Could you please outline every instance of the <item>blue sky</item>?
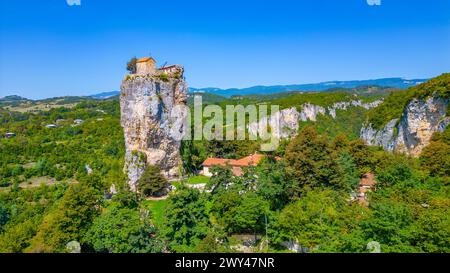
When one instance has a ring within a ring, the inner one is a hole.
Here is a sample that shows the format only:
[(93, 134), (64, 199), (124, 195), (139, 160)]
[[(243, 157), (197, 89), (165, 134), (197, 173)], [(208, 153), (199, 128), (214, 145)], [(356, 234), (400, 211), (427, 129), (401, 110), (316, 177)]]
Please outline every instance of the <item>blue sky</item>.
[(0, 0), (0, 96), (16, 94), (33, 99), (66, 95), (84, 95), (119, 89), (121, 80), (126, 72), (125, 63), (133, 56), (153, 55), (160, 63), (178, 63), (185, 66), (188, 85), (194, 87), (246, 87), (256, 85), (296, 84), (335, 80), (352, 80), (388, 77), (422, 78), (435, 76), (450, 71), (450, 0), (382, 0), (381, 6), (369, 6), (365, 0), (281, 0), (273, 1), (219, 0), (215, 1), (175, 0), (81, 0), (81, 6), (68, 6), (65, 0)]

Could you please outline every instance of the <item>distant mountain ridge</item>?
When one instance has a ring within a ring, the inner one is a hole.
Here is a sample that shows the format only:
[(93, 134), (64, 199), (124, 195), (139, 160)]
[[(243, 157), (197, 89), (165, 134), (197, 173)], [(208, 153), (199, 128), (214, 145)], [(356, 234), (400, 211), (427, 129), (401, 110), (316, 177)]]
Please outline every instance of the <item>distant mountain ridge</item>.
[[(283, 85), (263, 86), (256, 86), (245, 88), (234, 88), (224, 89), (212, 87), (202, 88), (189, 88), (189, 93), (209, 93), (224, 97), (229, 97), (239, 95), (245, 96), (248, 95), (264, 95), (284, 92), (301, 91), (331, 91), (343, 88), (356, 88), (366, 86), (374, 86), (399, 89), (405, 89), (427, 81), (430, 79), (412, 79), (410, 80), (402, 78), (381, 78), (383, 79), (363, 80), (341, 81), (331, 81), (318, 83), (306, 84)], [(120, 91), (109, 91), (86, 96), (77, 96), (81, 97), (99, 99), (107, 99), (119, 95)], [(25, 101), (33, 101), (19, 96), (13, 95), (0, 98), (0, 102)]]
[(0, 100), (0, 102), (12, 102), (25, 101), (29, 101), (29, 99), (16, 95), (11, 95), (9, 96), (1, 97)]
[(120, 91), (113, 91), (109, 92), (104, 92), (88, 96), (90, 97), (98, 99), (106, 99), (111, 97), (116, 96), (120, 94)]
[(383, 79), (363, 80), (341, 81), (331, 81), (318, 83), (308, 84), (281, 85), (267, 86), (255, 86), (241, 89), (237, 88), (224, 89), (209, 87), (211, 88), (190, 88), (189, 92), (207, 92), (222, 96), (229, 97), (235, 95), (271, 94), (280, 92), (299, 91), (324, 91), (336, 88), (355, 88), (361, 86), (376, 86), (400, 89), (405, 89), (422, 83), (428, 81), (428, 79), (412, 79), (410, 80), (402, 78), (381, 78)]
[(109, 92), (104, 92), (97, 94), (86, 96), (67, 96), (53, 97), (41, 99), (30, 99), (16, 95), (11, 95), (3, 97), (0, 97), (0, 104), (18, 103), (33, 102), (46, 102), (56, 100), (65, 100), (70, 99), (74, 100), (75, 99), (80, 100), (97, 99), (101, 100), (110, 98), (118, 95), (121, 93), (118, 91), (113, 91)]

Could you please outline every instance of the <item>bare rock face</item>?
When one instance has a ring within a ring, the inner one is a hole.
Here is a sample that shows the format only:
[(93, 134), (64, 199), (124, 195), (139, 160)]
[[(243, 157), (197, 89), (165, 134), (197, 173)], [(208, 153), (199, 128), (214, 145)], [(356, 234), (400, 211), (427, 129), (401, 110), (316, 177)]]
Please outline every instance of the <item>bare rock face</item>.
[(307, 103), (302, 106), (302, 110), (300, 114), (300, 119), (303, 121), (311, 120), (312, 121), (316, 121), (318, 114), (325, 115), (326, 111), (323, 107), (308, 103)]
[[(248, 130), (251, 135), (257, 136), (261, 129), (266, 127), (267, 125), (271, 125), (278, 124), (279, 127), (275, 126), (271, 128), (274, 134), (280, 136), (282, 139), (291, 137), (293, 135), (297, 134), (298, 129), (299, 125), (300, 114), (295, 107), (291, 107), (277, 112), (271, 115), (268, 121), (267, 117), (262, 118), (257, 122), (250, 123), (248, 126)], [(278, 123), (275, 121), (277, 119)]]
[(167, 76), (162, 76), (158, 73), (149, 75), (129, 75), (122, 81), (120, 102), (121, 112), (121, 124), (124, 130), (126, 151), (124, 171), (128, 174), (130, 188), (136, 191), (136, 183), (142, 174), (147, 165), (156, 165), (160, 167), (164, 175), (168, 178), (172, 178), (178, 175), (181, 161), (180, 152), (181, 141), (173, 136), (172, 130), (180, 119), (175, 117), (173, 111), (175, 106), (186, 105), (187, 93), (187, 87), (181, 75), (177, 75), (177, 77)]
[(424, 100), (418, 99), (411, 100), (405, 108), (400, 120), (396, 119), (390, 121), (383, 129), (378, 131), (374, 129), (371, 124), (364, 126), (361, 130), (360, 136), (368, 145), (381, 146), (386, 150), (406, 153), (413, 156), (418, 156), (424, 147), (428, 145), (434, 132), (444, 131), (450, 121), (446, 114), (449, 100), (434, 96)]
[(446, 121), (446, 113), (449, 101), (436, 97), (432, 97), (424, 101), (416, 99), (412, 100), (408, 105), (400, 121), (398, 135), (399, 136), (396, 141), (396, 146), (398, 151), (408, 153), (414, 156), (418, 156), (421, 152), (423, 148), (429, 144), (432, 136), (436, 132), (446, 128), (441, 124)]
[(383, 99), (382, 99), (368, 103), (365, 103), (360, 100), (354, 100), (347, 102), (339, 102), (335, 103), (327, 109), (329, 114), (334, 118), (336, 118), (336, 111), (339, 110), (346, 110), (350, 107), (362, 107), (368, 110), (369, 109), (374, 108), (381, 104), (383, 102)]
[[(309, 103), (306, 103), (301, 106), (301, 111), (299, 112), (296, 107), (293, 107), (281, 110), (271, 115), (267, 121), (267, 117), (262, 118), (257, 122), (252, 123), (248, 125), (249, 134), (257, 135), (258, 130), (265, 126), (266, 124), (279, 124), (279, 128), (272, 128), (273, 132), (282, 139), (289, 138), (297, 135), (300, 121), (316, 121), (318, 116), (328, 114), (334, 118), (336, 118), (336, 110), (347, 110), (351, 107), (362, 107), (366, 109), (370, 109), (376, 107), (383, 102), (383, 100), (379, 100), (369, 103), (365, 103), (360, 100), (337, 102), (327, 108)], [(278, 123), (273, 120), (278, 119)]]
[(395, 143), (394, 139), (395, 129), (397, 125), (398, 119), (393, 119), (381, 130), (378, 131), (372, 128), (372, 125), (365, 126), (361, 129), (360, 138), (364, 140), (368, 145), (375, 146), (382, 146), (384, 150), (389, 151), (393, 151), (395, 147)]

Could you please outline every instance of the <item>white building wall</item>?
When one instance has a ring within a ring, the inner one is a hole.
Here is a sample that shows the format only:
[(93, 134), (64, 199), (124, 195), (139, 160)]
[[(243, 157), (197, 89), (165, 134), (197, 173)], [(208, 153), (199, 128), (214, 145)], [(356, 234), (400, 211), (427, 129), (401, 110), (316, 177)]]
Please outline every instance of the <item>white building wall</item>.
[(203, 175), (209, 177), (213, 176), (214, 175), (210, 172), (209, 167), (204, 166), (203, 169)]

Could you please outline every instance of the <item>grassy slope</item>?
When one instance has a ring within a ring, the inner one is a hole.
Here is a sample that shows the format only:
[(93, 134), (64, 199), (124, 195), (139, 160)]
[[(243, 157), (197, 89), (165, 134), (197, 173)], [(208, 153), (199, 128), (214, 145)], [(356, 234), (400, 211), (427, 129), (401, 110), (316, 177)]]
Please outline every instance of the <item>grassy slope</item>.
[[(144, 206), (148, 209), (149, 209), (155, 222), (154, 224), (158, 227), (162, 227), (164, 224), (165, 212), (168, 201), (167, 199), (164, 199), (160, 200), (148, 200), (144, 201)], [(187, 180), (183, 181), (188, 184), (194, 185), (195, 184), (203, 184), (208, 182), (210, 178), (203, 176), (191, 176), (193, 177), (189, 177)], [(172, 183), (175, 187), (179, 188), (182, 184), (179, 182), (174, 182), (176, 183)]]
[(168, 203), (167, 199), (164, 200), (148, 200), (144, 201), (144, 205), (151, 213), (151, 217), (154, 221), (155, 226), (159, 228), (163, 227), (165, 215), (165, 210)]

